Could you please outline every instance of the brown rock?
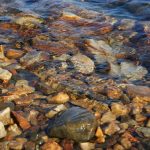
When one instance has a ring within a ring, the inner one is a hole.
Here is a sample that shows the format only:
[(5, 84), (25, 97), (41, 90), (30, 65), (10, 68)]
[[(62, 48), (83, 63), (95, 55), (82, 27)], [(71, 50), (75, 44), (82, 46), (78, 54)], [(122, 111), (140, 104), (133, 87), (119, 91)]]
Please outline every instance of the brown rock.
[(63, 140), (62, 144), (63, 148), (63, 150), (73, 150), (73, 141), (67, 140)]
[(55, 96), (51, 98), (50, 96), (48, 99), (49, 104), (50, 103), (60, 104), (67, 103), (65, 102), (69, 101), (69, 97), (67, 93), (61, 92), (59, 93)]
[(141, 86), (131, 85), (127, 85), (127, 92), (130, 97), (134, 97), (138, 96), (145, 97), (149, 97), (150, 99), (150, 88), (146, 86)]
[(101, 119), (101, 124), (112, 122), (112, 121), (116, 120), (116, 117), (111, 111), (107, 111), (109, 112), (104, 113)]
[(119, 126), (114, 122), (112, 122), (104, 129), (104, 133), (110, 136), (114, 134), (115, 133), (120, 130)]
[(20, 126), (23, 130), (25, 130), (31, 127), (30, 123), (27, 121), (27, 119), (22, 116), (20, 112), (18, 112), (12, 111), (13, 114), (17, 120)]
[(24, 52), (20, 50), (10, 49), (6, 52), (6, 57), (10, 58), (11, 59), (15, 59), (19, 58), (23, 56)]
[(109, 86), (107, 89), (107, 96), (112, 99), (118, 99), (122, 96), (122, 92), (121, 89), (120, 89), (117, 87), (113, 86)]
[(48, 142), (44, 144), (41, 148), (41, 150), (63, 150), (61, 146), (57, 143), (53, 141), (48, 141)]
[(8, 144), (10, 149), (15, 150), (22, 150), (23, 148), (23, 144), (25, 143), (21, 143), (23, 142), (12, 140), (14, 141), (10, 141), (9, 144)]
[(35, 150), (36, 145), (35, 144), (34, 142), (28, 141), (30, 142), (25, 142), (27, 143), (23, 146), (25, 146), (25, 150)]
[(115, 144), (113, 148), (115, 150), (125, 150), (123, 146), (119, 144)]
[(80, 146), (81, 150), (91, 150), (95, 149), (95, 143), (85, 142), (87, 143), (80, 143)]
[(132, 145), (128, 138), (122, 138), (120, 142), (121, 142), (122, 146), (126, 149), (130, 149)]
[(112, 103), (111, 107), (112, 113), (116, 115), (117, 116), (122, 116), (127, 115), (129, 111), (127, 106), (126, 106), (121, 103)]

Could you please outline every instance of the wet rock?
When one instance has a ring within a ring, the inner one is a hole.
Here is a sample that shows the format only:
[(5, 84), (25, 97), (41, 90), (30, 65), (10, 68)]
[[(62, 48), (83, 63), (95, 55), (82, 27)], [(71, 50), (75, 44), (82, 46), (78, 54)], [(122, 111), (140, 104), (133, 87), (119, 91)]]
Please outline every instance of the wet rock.
[(150, 129), (150, 119), (148, 119), (146, 126), (147, 127), (149, 127)]
[(135, 25), (135, 21), (130, 19), (122, 19), (119, 26), (117, 28), (120, 30), (125, 30), (132, 29)]
[(0, 142), (0, 149), (5, 150), (9, 150), (8, 142)]
[(118, 118), (118, 116), (122, 116), (127, 115), (129, 111), (128, 107), (124, 105), (121, 103), (112, 103), (111, 107), (112, 113), (116, 115)]
[(124, 150), (124, 147), (123, 146), (119, 144), (115, 144), (113, 148), (115, 150)]
[(33, 27), (38, 25), (42, 23), (43, 22), (42, 19), (37, 18), (36, 16), (32, 16), (26, 15), (27, 16), (23, 16), (16, 18), (15, 23), (20, 25), (25, 26), (29, 28), (33, 28)]
[(2, 45), (0, 45), (0, 59), (4, 59), (5, 58), (4, 51), (4, 46)]
[(127, 92), (130, 97), (134, 97), (138, 96), (145, 97), (150, 97), (150, 88), (146, 86), (142, 86), (132, 85), (127, 85)]
[(59, 105), (58, 105), (50, 110), (50, 111), (47, 112), (46, 115), (47, 118), (51, 118), (58, 114), (58, 113), (66, 110), (67, 108), (65, 105), (61, 104)]
[(81, 150), (91, 150), (95, 149), (95, 143), (85, 142), (87, 143), (80, 143), (80, 146)]
[(143, 78), (148, 72), (149, 71), (145, 70), (147, 69), (141, 66), (137, 66), (130, 62), (122, 62), (121, 65), (121, 75), (124, 76), (130, 80), (139, 80)]
[(19, 58), (23, 56), (24, 52), (20, 50), (10, 49), (9, 49), (6, 54), (6, 58), (7, 57), (11, 59), (15, 59)]
[(73, 63), (76, 70), (81, 73), (85, 74), (89, 74), (93, 72), (95, 67), (94, 63), (91, 59), (86, 56), (81, 54), (78, 54), (76, 55), (71, 58), (71, 62)]
[(41, 148), (41, 150), (63, 150), (63, 149), (59, 144), (54, 141), (49, 141), (45, 143)]
[(56, 95), (52, 97), (48, 97), (48, 101), (49, 103), (62, 104), (67, 102), (68, 100), (69, 102), (69, 97), (67, 93), (61, 92)]
[(7, 108), (1, 111), (0, 112), (0, 121), (5, 125), (11, 124), (12, 122), (12, 120), (10, 116), (10, 109), (8, 106)]
[(105, 141), (105, 135), (103, 133), (102, 129), (99, 127), (98, 127), (95, 135), (97, 138), (97, 142), (100, 143), (104, 143)]
[(18, 112), (12, 111), (14, 112), (12, 112), (14, 116), (17, 120), (20, 126), (23, 130), (25, 130), (31, 127), (30, 123), (28, 122), (26, 118), (25, 118)]
[(138, 113), (136, 114), (135, 115), (135, 120), (138, 122), (144, 122), (147, 118), (142, 114)]
[(23, 144), (25, 143), (21, 143), (19, 140), (19, 142), (14, 140), (13, 141), (9, 141), (9, 143), (8, 144), (10, 149), (15, 150), (19, 150), (23, 149)]
[(18, 124), (12, 124), (14, 125), (10, 125), (8, 128), (8, 136), (10, 137), (14, 137), (20, 135), (22, 133), (21, 129), (16, 125)]
[(106, 128), (105, 126), (104, 132), (105, 134), (110, 136), (119, 131), (120, 129), (120, 128), (115, 122), (111, 122)]
[(31, 123), (33, 125), (37, 125), (38, 123), (38, 119), (37, 118), (39, 114), (39, 112), (35, 110), (31, 110), (29, 115), (28, 119)]
[(97, 128), (97, 123), (93, 114), (89, 112), (85, 109), (84, 109), (77, 107), (73, 107), (67, 110), (59, 116), (54, 119), (56, 120), (50, 120), (49, 125), (47, 131), (47, 132), (50, 137), (54, 137), (71, 139), (77, 141), (87, 141), (91, 139), (95, 134), (96, 126)]
[(14, 110), (15, 106), (13, 102), (9, 102), (5, 103), (4, 102), (0, 102), (0, 111), (1, 111), (9, 107), (11, 110)]
[(150, 138), (150, 128), (146, 127), (139, 127), (136, 129), (137, 132), (141, 132), (145, 137)]
[(30, 141), (26, 142), (25, 146), (25, 150), (35, 150), (36, 146), (34, 142)]
[(107, 96), (112, 99), (118, 99), (122, 96), (122, 92), (121, 89), (117, 88), (119, 87), (112, 86), (108, 86), (107, 91)]
[(26, 67), (27, 67), (35, 63), (36, 62), (45, 61), (43, 60), (48, 60), (49, 58), (49, 54), (46, 52), (36, 51), (33, 51), (29, 52), (21, 58), (20, 57), (20, 62)]
[(122, 138), (120, 142), (121, 142), (122, 146), (126, 149), (130, 149), (132, 145), (128, 138)]
[(69, 60), (71, 57), (70, 55), (66, 54), (62, 54), (62, 55), (58, 57), (54, 57), (54, 60), (65, 61)]
[(7, 70), (0, 68), (0, 79), (4, 81), (5, 83), (5, 81), (9, 81), (11, 79), (12, 75), (12, 73)]
[(108, 61), (109, 62), (113, 62), (115, 60), (113, 54), (113, 49), (104, 41), (100, 40), (98, 41), (93, 39), (89, 39), (85, 41), (85, 43), (89, 52), (94, 55), (97, 62), (100, 63), (104, 63)]
[(63, 139), (62, 145), (63, 149), (66, 150), (73, 150), (75, 148), (73, 147), (74, 145), (73, 146), (74, 142), (70, 140), (65, 139), (64, 141)]
[(102, 115), (101, 122), (101, 124), (108, 123), (116, 120), (116, 116), (110, 111), (107, 112)]
[(4, 125), (1, 121), (0, 124), (0, 138), (2, 138), (6, 136), (7, 134), (6, 130), (5, 129)]

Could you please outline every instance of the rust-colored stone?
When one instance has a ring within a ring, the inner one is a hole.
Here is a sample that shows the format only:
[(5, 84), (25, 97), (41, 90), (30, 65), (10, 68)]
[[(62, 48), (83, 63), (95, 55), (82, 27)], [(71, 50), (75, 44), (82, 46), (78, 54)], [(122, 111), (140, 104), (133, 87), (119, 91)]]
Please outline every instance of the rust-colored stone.
[(31, 127), (30, 123), (28, 122), (26, 118), (24, 118), (21, 114), (21, 112), (17, 112), (13, 111), (12, 112), (14, 116), (17, 120), (20, 126), (23, 130), (25, 130)]
[(49, 141), (45, 143), (41, 148), (41, 150), (62, 150), (62, 147), (59, 147), (61, 146), (57, 143), (53, 141)]
[(19, 50), (12, 49), (8, 49), (10, 50), (7, 50), (6, 55), (8, 58), (14, 59), (21, 58), (19, 57), (23, 56), (24, 52)]

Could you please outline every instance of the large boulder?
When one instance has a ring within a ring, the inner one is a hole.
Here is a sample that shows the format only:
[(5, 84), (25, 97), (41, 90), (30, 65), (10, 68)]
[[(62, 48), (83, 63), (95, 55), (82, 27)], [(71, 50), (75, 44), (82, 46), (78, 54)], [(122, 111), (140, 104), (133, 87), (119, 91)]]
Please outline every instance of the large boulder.
[(64, 112), (59, 116), (54, 119), (55, 120), (50, 120), (49, 123), (47, 130), (47, 133), (50, 137), (65, 138), (74, 140), (78, 142), (83, 141), (87, 141), (91, 139), (95, 134), (96, 129), (97, 127), (97, 123), (94, 115), (85, 109), (78, 107), (72, 107)]

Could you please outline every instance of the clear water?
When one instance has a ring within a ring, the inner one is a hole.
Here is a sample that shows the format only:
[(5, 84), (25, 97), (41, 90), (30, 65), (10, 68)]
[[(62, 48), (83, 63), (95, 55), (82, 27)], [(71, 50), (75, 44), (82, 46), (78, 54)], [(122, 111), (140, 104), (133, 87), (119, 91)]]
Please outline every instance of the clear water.
[(78, 5), (81, 7), (82, 7), (86, 8), (90, 10), (94, 10), (99, 12), (103, 12), (109, 15), (121, 18), (127, 18), (141, 20), (150, 20), (150, 0), (0, 0), (1, 12), (2, 8), (2, 7), (13, 8), (22, 11), (35, 13), (35, 12), (41, 15), (46, 15), (47, 12), (54, 7), (58, 7), (62, 5), (63, 2), (67, 2)]

